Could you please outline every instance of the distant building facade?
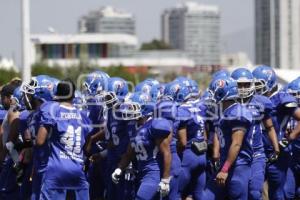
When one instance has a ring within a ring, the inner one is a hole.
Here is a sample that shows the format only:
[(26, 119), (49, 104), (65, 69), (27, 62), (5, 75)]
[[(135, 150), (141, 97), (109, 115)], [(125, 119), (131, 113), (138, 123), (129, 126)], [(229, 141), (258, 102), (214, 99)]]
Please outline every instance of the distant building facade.
[(224, 67), (235, 67), (239, 66), (240, 67), (244, 66), (244, 67), (248, 66), (252, 66), (252, 64), (248, 56), (245, 52), (236, 52), (238, 53), (222, 54), (221, 57), (221, 65)]
[(220, 64), (220, 11), (217, 6), (213, 6), (203, 5), (193, 2), (186, 2), (173, 8), (168, 9), (164, 11), (161, 17), (161, 26), (162, 30), (161, 35), (163, 41), (167, 43), (172, 47), (186, 52), (188, 56), (194, 60), (197, 65), (216, 65)]
[(40, 34), (36, 35), (32, 35), (31, 38), (32, 48), (31, 52), (32, 56), (32, 63), (41, 62), (55, 63), (61, 66), (65, 66), (73, 64), (75, 65), (81, 61), (87, 61), (108, 58), (113, 58), (128, 57), (133, 55), (137, 51), (138, 45), (138, 41), (136, 37), (132, 35), (118, 34), (76, 34), (72, 35), (64, 34)]
[(135, 27), (135, 18), (131, 13), (123, 12), (125, 11), (120, 11), (112, 7), (108, 6), (104, 7), (103, 7), (98, 10), (91, 11), (86, 15), (81, 17), (78, 22), (78, 29), (79, 33), (92, 33), (113, 34), (124, 34), (135, 35), (136, 32)]
[(256, 64), (264, 64), (279, 68), (291, 69), (300, 67), (300, 0), (255, 0), (255, 48)]

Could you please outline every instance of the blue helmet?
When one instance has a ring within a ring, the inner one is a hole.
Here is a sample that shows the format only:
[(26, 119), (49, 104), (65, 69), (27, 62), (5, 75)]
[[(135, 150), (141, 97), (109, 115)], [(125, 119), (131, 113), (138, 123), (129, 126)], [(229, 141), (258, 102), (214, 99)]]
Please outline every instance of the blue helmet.
[(238, 90), (240, 98), (247, 98), (253, 95), (255, 91), (254, 80), (254, 78), (252, 74), (248, 69), (244, 68), (239, 68), (235, 70), (234, 70), (231, 75), (232, 78), (237, 81), (238, 86)]
[(127, 82), (123, 79), (118, 77), (113, 77), (108, 79), (108, 91), (111, 92), (115, 93), (119, 100), (123, 100), (127, 94), (128, 92), (128, 86)]
[(139, 92), (146, 93), (150, 94), (151, 89), (153, 85), (152, 84), (151, 82), (150, 82), (145, 81), (141, 82), (135, 86), (135, 88), (134, 92)]
[(46, 75), (38, 75), (40, 76), (32, 77), (30, 82), (28, 83), (24, 83), (22, 84), (20, 89), (21, 91), (24, 95), (26, 102), (28, 103), (29, 109), (32, 109), (32, 101), (31, 103), (27, 95), (30, 95), (35, 99), (43, 101), (49, 101), (53, 100), (55, 87), (56, 87), (55, 83), (53, 82), (53, 78), (50, 77)]
[(230, 73), (226, 70), (220, 70), (216, 72), (212, 75), (212, 80), (217, 78), (230, 77)]
[(85, 98), (83, 94), (78, 90), (76, 90), (75, 93), (75, 95), (72, 101), (72, 102), (75, 106), (76, 107), (81, 109), (85, 103)]
[(178, 93), (180, 89), (180, 88), (184, 86), (183, 83), (182, 83), (178, 81), (172, 81), (174, 82), (167, 83), (165, 86), (163, 98), (167, 98), (173, 101), (176, 101)]
[(44, 101), (48, 101), (53, 100), (55, 85), (52, 78), (46, 75), (38, 75), (40, 76), (32, 77), (30, 83), (23, 83), (21, 86), (21, 92), (26, 93), (24, 94), (29, 94), (33, 95), (34, 98), (39, 99)]
[(238, 98), (239, 97), (238, 94), (237, 82), (233, 79), (230, 77), (222, 77), (224, 78), (220, 78), (213, 80), (212, 84), (212, 88), (210, 89), (216, 102), (218, 103), (225, 100), (233, 100)]
[(293, 96), (297, 99), (298, 104), (300, 104), (300, 77), (298, 77), (298, 78), (289, 83), (286, 87), (286, 90), (284, 90)]
[(180, 76), (176, 78), (175, 77), (174, 81), (189, 81), (189, 78), (188, 78), (184, 76)]
[(153, 101), (156, 101), (160, 99), (163, 95), (164, 90), (163, 85), (159, 84), (160, 85), (155, 85), (151, 87), (150, 94), (151, 97)]
[(266, 92), (270, 92), (273, 88), (277, 86), (277, 79), (276, 75), (274, 71), (271, 67), (264, 65), (262, 65), (255, 68), (252, 73), (255, 81), (255, 89), (257, 93), (261, 94), (265, 94)]
[(214, 101), (214, 98), (211, 90), (207, 89), (203, 92), (203, 93), (201, 97), (201, 100), (208, 101)]
[(200, 93), (198, 84), (195, 80), (191, 79), (190, 80), (189, 83), (190, 81), (191, 91), (191, 96), (195, 97), (199, 97), (199, 91)]
[(161, 84), (159, 82), (159, 81), (156, 80), (152, 78), (148, 78), (143, 81), (144, 82), (148, 83), (152, 86)]
[(179, 89), (175, 98), (175, 101), (179, 103), (181, 103), (192, 97), (192, 94), (191, 87), (185, 86), (187, 85), (182, 84)]
[(95, 95), (100, 92), (107, 89), (108, 82), (109, 76), (107, 73), (100, 71), (96, 71), (87, 75), (87, 76), (83, 84), (84, 90), (88, 95)]
[(154, 108), (154, 102), (149, 94), (145, 93), (138, 92), (134, 93), (133, 94), (130, 98), (130, 101), (139, 105), (141, 109), (141, 116), (145, 117), (146, 116), (151, 116), (153, 114)]
[(10, 97), (15, 100), (16, 104), (18, 109), (25, 109), (25, 105), (23, 99), (23, 94), (21, 90), (21, 89), (20, 85), (19, 87), (17, 87), (14, 91), (12, 96)]

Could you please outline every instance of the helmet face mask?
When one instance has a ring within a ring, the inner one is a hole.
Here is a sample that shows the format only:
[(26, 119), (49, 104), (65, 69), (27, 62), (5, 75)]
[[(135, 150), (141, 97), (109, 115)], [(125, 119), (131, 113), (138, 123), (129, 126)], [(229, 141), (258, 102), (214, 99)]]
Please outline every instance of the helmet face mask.
[(265, 94), (268, 90), (267, 86), (265, 81), (261, 79), (259, 80), (256, 79), (254, 82), (255, 90), (256, 93), (259, 94)]
[(288, 89), (287, 92), (291, 95), (296, 98), (298, 105), (300, 105), (300, 91)]
[(134, 102), (125, 102), (127, 103), (122, 103), (117, 110), (117, 113), (119, 113), (118, 117), (121, 117), (122, 120), (137, 120), (142, 117), (142, 113), (141, 108), (139, 104)]
[(25, 93), (23, 93), (23, 97), (22, 98), (24, 102), (25, 106), (27, 110), (33, 110), (34, 108), (34, 103), (33, 94)]
[(239, 80), (237, 81), (238, 89), (238, 93), (240, 98), (242, 98), (242, 99), (251, 97), (254, 93), (255, 89), (255, 87), (252, 80)]
[(102, 92), (97, 95), (97, 97), (102, 101), (100, 102), (104, 102), (104, 104), (108, 107), (106, 108), (111, 108), (116, 104), (118, 103), (118, 98), (114, 92), (110, 92), (102, 91)]

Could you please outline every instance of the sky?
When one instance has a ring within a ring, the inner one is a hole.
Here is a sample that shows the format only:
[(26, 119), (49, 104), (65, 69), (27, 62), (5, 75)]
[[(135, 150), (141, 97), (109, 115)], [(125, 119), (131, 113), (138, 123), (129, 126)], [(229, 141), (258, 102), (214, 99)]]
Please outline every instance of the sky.
[[(184, 0), (30, 0), (31, 6), (30, 14), (31, 20), (31, 33), (46, 33), (49, 27), (53, 27), (59, 33), (76, 33), (77, 29), (77, 22), (80, 17), (90, 11), (106, 5), (110, 5), (119, 9), (133, 13), (136, 18), (136, 25), (137, 33), (140, 43), (149, 41), (155, 38), (160, 38), (160, 16), (164, 9), (171, 7)], [(243, 51), (247, 53), (252, 61), (254, 56), (254, 0), (193, 0), (202, 4), (219, 5), (221, 12), (221, 47), (222, 53), (229, 53)], [(15, 59), (18, 65), (20, 63), (21, 31), (20, 5), (21, 0), (0, 0), (0, 55)]]

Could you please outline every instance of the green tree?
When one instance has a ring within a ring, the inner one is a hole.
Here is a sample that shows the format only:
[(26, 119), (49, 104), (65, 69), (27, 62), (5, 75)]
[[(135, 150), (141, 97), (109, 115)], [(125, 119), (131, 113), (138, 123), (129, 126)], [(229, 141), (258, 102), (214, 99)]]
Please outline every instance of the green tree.
[(162, 50), (173, 49), (170, 47), (171, 46), (167, 44), (163, 41), (155, 39), (151, 40), (153, 41), (147, 43), (143, 43), (141, 47), (141, 50)]
[(61, 67), (57, 66), (49, 67), (49, 66), (42, 63), (37, 63), (32, 66), (32, 76), (42, 75), (47, 75), (60, 79), (64, 78), (64, 71)]
[(13, 70), (0, 69), (0, 75), (1, 73), (0, 80), (0, 85), (3, 85), (7, 83), (12, 79), (16, 77), (20, 77), (20, 74), (17, 72)]

